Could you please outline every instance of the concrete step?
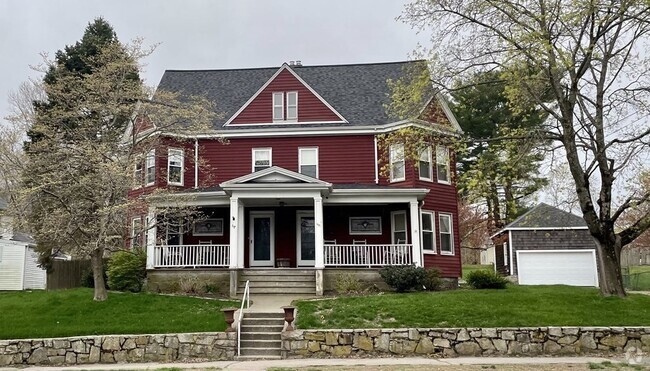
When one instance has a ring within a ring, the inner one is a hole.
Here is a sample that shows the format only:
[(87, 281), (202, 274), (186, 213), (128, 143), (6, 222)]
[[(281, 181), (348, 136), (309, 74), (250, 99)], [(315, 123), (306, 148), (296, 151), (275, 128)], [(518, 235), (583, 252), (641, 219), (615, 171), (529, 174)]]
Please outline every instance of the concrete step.
[(286, 275), (315, 275), (315, 270), (311, 269), (303, 269), (289, 268), (285, 269), (277, 268), (270, 268), (268, 269), (246, 269), (242, 271), (242, 276), (252, 276), (259, 275), (263, 276)]
[(279, 318), (284, 319), (284, 313), (279, 311), (277, 312), (245, 312), (244, 314), (244, 318)]
[[(254, 288), (250, 288), (250, 294), (278, 294), (315, 295), (316, 292), (315, 285), (312, 287), (270, 287)], [(237, 294), (242, 295), (245, 289), (238, 289)]]
[(281, 337), (280, 333), (260, 332), (242, 332), (240, 336), (242, 337), (240, 338), (242, 342), (246, 340), (269, 340), (280, 341)]
[[(277, 287), (310, 287), (315, 288), (315, 281), (275, 281), (270, 280), (266, 281), (251, 281), (248, 286), (252, 289), (254, 288)], [(239, 282), (238, 288), (243, 290), (245, 287), (245, 282)]]
[(255, 282), (263, 282), (267, 281), (284, 282), (307, 281), (315, 282), (315, 274), (310, 274), (308, 275), (253, 275), (249, 276), (245, 275), (240, 276), (239, 284), (245, 283), (246, 281)]
[(281, 351), (279, 347), (276, 349), (254, 348), (249, 348), (241, 347), (240, 352), (242, 356), (256, 356), (258, 357), (277, 356), (279, 357), (281, 355)]
[(237, 361), (245, 361), (264, 360), (280, 360), (282, 356), (246, 356), (243, 355), (235, 357)]
[(269, 349), (281, 349), (281, 340), (277, 339), (278, 340), (262, 340), (258, 339), (256, 340), (241, 340), (240, 344), (242, 348), (248, 348)]
[(285, 325), (246, 325), (242, 324), (241, 329), (242, 333), (271, 333), (279, 335), (282, 331)]
[(244, 317), (242, 320), (242, 326), (278, 326), (284, 324), (284, 319), (278, 318), (248, 318)]

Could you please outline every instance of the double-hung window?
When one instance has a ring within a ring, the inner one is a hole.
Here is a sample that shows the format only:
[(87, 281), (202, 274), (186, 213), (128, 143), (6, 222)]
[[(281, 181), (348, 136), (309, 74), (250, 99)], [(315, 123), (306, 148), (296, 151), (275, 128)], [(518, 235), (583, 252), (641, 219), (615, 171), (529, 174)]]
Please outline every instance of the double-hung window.
[(449, 151), (447, 147), (441, 146), (436, 146), (436, 160), (437, 178), (439, 183), (450, 183), (450, 168)]
[(272, 92), (272, 102), (273, 120), (274, 122), (287, 121), (297, 121), (298, 117), (298, 92), (292, 91), (294, 92)]
[(293, 121), (297, 120), (298, 116), (298, 93), (296, 92), (287, 92), (286, 95), (287, 106), (286, 119), (289, 120)]
[(420, 156), (418, 165), (419, 175), (420, 180), (432, 181), (432, 152), (430, 147), (427, 147), (420, 152)]
[(299, 171), (300, 173), (314, 178), (318, 178), (318, 148), (299, 148)]
[(284, 119), (284, 93), (282, 92), (274, 92), (272, 96), (273, 102), (273, 121), (283, 121)]
[(392, 212), (391, 214), (392, 244), (403, 244), (407, 243), (407, 228), (406, 213), (402, 211), (398, 211), (396, 212)]
[(439, 226), (440, 244), (440, 248), (441, 254), (450, 255), (454, 255), (453, 236), (453, 229), (452, 218), (451, 214), (447, 214), (439, 213)]
[(143, 181), (144, 165), (142, 159), (143, 158), (138, 158), (136, 163), (134, 165), (134, 175), (133, 173), (134, 183), (133, 188), (140, 188), (142, 185)]
[(252, 159), (253, 157), (252, 170), (254, 172), (259, 171), (272, 166), (272, 152), (271, 148), (254, 148), (252, 151)]
[(168, 149), (168, 184), (173, 185), (183, 185), (184, 161), (184, 153), (182, 149)]
[(137, 249), (143, 247), (143, 234), (142, 221), (141, 217), (137, 217), (132, 219), (131, 242), (131, 249)]
[(435, 235), (434, 228), (434, 213), (422, 211), (421, 217), (422, 241), (422, 248), (424, 252), (432, 253), (436, 253)]
[(390, 164), (390, 178), (391, 182), (401, 181), (405, 180), (405, 169), (404, 148), (403, 144), (394, 144), (390, 146), (389, 156)]
[(145, 162), (146, 162), (146, 177), (145, 184), (146, 186), (153, 185), (155, 182), (156, 174), (155, 168), (156, 164), (155, 157), (155, 150), (152, 149), (152, 150), (148, 152)]

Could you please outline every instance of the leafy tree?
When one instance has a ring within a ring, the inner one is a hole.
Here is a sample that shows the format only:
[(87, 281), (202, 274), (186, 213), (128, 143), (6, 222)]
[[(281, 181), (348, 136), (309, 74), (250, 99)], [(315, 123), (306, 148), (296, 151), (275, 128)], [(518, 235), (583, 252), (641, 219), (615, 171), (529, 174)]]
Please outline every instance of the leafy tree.
[(650, 227), (650, 214), (644, 213), (620, 230), (615, 227), (620, 216), (628, 210), (648, 204), (650, 193), (629, 193), (616, 203), (613, 189), (622, 189), (626, 182), (635, 181), (633, 173), (647, 164), (650, 127), (647, 123), (650, 76), (650, 57), (645, 50), (650, 29), (650, 3), (643, 0), (609, 1), (576, 1), (540, 0), (536, 1), (480, 0), (417, 0), (409, 4), (401, 18), (414, 26), (431, 31), (431, 64), (436, 85), (443, 89), (452, 89), (455, 78), (467, 79), (475, 73), (497, 68), (505, 82), (507, 97), (514, 108), (539, 107), (550, 116), (544, 128), (544, 137), (559, 145), (567, 161), (583, 215), (591, 234), (597, 243), (600, 262), (600, 288), (603, 295), (625, 296), (620, 267), (620, 255), (622, 247), (632, 242)]
[(29, 140), (26, 146), (27, 163), (22, 174), (22, 186), (19, 193), (18, 209), (24, 211), (22, 218), (33, 234), (43, 256), (55, 249), (62, 249), (78, 257), (91, 257), (94, 278), (94, 300), (103, 300), (107, 298), (103, 273), (103, 259), (108, 252), (123, 249), (128, 234), (127, 219), (134, 209), (145, 209), (149, 198), (129, 199), (126, 193), (133, 188), (135, 164), (143, 162), (142, 154), (162, 145), (160, 133), (189, 132), (206, 129), (214, 117), (214, 106), (202, 98), (184, 97), (159, 91), (152, 100), (151, 93), (138, 78), (138, 61), (152, 50), (143, 50), (139, 41), (129, 45), (120, 43), (109, 25), (100, 18), (89, 25), (81, 41), (57, 54), (54, 62), (49, 60), (43, 82), (46, 99), (35, 102), (36, 113), (30, 125)]

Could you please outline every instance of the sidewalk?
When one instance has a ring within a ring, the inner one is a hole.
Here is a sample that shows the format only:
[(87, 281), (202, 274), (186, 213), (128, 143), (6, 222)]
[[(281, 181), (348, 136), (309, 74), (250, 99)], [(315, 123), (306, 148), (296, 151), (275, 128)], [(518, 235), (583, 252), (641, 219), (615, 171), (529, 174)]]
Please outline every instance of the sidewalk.
[(213, 368), (227, 370), (263, 371), (271, 367), (282, 368), (342, 366), (414, 365), (419, 366), (428, 365), (437, 367), (467, 365), (554, 365), (600, 363), (605, 361), (618, 362), (612, 359), (596, 357), (478, 357), (443, 358), (438, 359), (409, 357), (411, 358), (366, 358), (326, 359), (299, 359), (244, 361), (223, 361), (196, 363), (149, 363), (101, 364), (59, 367), (52, 367), (0, 368), (1, 371), (16, 370), (24, 371), (29, 370), (65, 371), (80, 370), (154, 370), (162, 368), (203, 369)]

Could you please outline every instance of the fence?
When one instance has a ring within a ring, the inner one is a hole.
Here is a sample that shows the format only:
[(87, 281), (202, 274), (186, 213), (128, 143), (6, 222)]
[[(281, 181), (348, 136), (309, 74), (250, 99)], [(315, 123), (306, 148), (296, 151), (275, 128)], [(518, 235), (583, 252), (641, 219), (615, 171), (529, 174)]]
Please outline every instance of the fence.
[(72, 260), (68, 261), (60, 260), (54, 260), (52, 263), (52, 268), (47, 274), (47, 290), (66, 289), (70, 288), (81, 287), (82, 280), (84, 273), (91, 269), (91, 260)]
[(639, 248), (632, 249), (624, 248), (621, 253), (621, 266), (625, 267), (636, 266), (650, 265), (650, 248), (643, 249)]

